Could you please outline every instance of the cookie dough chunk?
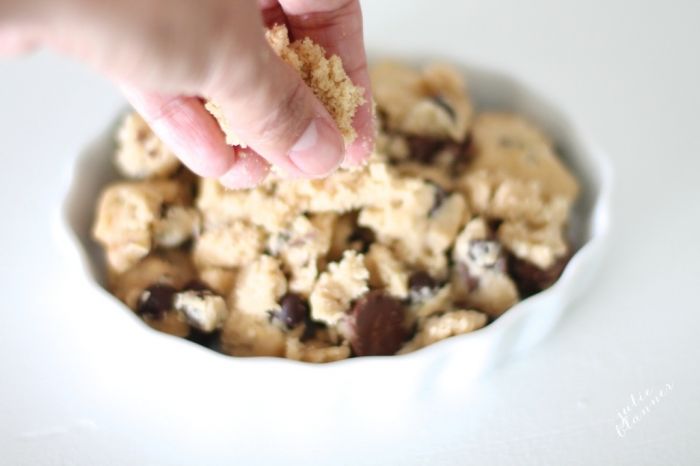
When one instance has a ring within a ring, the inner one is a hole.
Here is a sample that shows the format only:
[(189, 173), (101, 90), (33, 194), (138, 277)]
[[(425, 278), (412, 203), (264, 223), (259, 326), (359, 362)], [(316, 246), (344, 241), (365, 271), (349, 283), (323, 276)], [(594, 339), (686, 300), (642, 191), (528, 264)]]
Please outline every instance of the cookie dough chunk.
[(263, 233), (259, 228), (244, 221), (233, 221), (233, 222), (205, 229), (195, 242), (193, 252), (193, 258), (198, 267), (204, 268), (208, 267), (231, 268), (247, 265), (259, 257), (263, 250), (265, 238)]
[(289, 278), (289, 290), (309, 297), (315, 283), (319, 270), (319, 265), (323, 265), (323, 259), (326, 255), (330, 247), (331, 237), (336, 216), (332, 214), (317, 214), (310, 217), (302, 216), (297, 217), (288, 228), (270, 236), (268, 243), (268, 250), (274, 255), (279, 257)]
[(508, 177), (499, 172), (490, 172), (483, 170), (476, 170), (466, 174), (458, 183), (459, 189), (467, 196), (474, 211), (488, 218), (515, 221), (525, 221), (534, 225), (554, 224), (563, 225), (567, 220), (572, 201), (562, 196), (547, 197), (543, 192), (541, 186), (537, 181)]
[(447, 274), (447, 259), (445, 253), (455, 238), (467, 214), (466, 204), (463, 197), (458, 194), (451, 195), (446, 199), (438, 199), (443, 194), (434, 185), (415, 178), (403, 178), (386, 187), (383, 195), (377, 196), (376, 202), (360, 211), (359, 224), (374, 230), (380, 243), (390, 245), (395, 251), (397, 256), (410, 265), (426, 270), (434, 276), (443, 277)]
[(153, 227), (153, 241), (159, 246), (167, 248), (171, 248), (179, 246), (198, 234), (201, 225), (199, 213), (196, 209), (188, 207), (173, 205), (175, 206), (167, 206), (161, 210), (161, 214), (155, 221)]
[(190, 327), (182, 313), (175, 309), (174, 300), (177, 292), (184, 287), (196, 276), (188, 256), (184, 252), (175, 250), (151, 255), (147, 257), (125, 273), (113, 276), (110, 280), (110, 290), (121, 300), (142, 318), (148, 325), (158, 330), (172, 335), (184, 337), (188, 336), (190, 332)]
[(346, 359), (350, 357), (351, 353), (350, 346), (346, 343), (339, 345), (334, 345), (318, 340), (312, 340), (303, 342), (298, 338), (289, 338), (286, 343), (285, 353), (285, 357), (295, 360), (300, 361), (316, 363), (323, 363), (336, 361)]
[(224, 299), (209, 290), (195, 289), (197, 290), (186, 290), (176, 294), (174, 297), (173, 306), (175, 310), (180, 312), (191, 326), (207, 333), (214, 331), (221, 326), (228, 313), (227, 305)]
[(196, 273), (187, 253), (177, 250), (152, 254), (142, 260), (135, 266), (126, 272), (112, 275), (109, 279), (109, 290), (132, 310), (136, 310), (139, 298), (145, 289), (153, 285), (167, 285), (175, 289), (181, 288), (196, 277)]
[(386, 246), (377, 243), (372, 244), (365, 258), (365, 262), (370, 274), (370, 279), (369, 281), (373, 288), (384, 288), (391, 295), (402, 299), (408, 297), (408, 272), (405, 266), (399, 259), (395, 257), (392, 251)]
[(199, 278), (206, 286), (222, 296), (228, 296), (234, 286), (236, 273), (234, 270), (216, 267), (205, 267), (198, 270)]
[(258, 315), (242, 312), (234, 309), (230, 314), (222, 329), (221, 338), (221, 348), (225, 353), (235, 356), (275, 356), (280, 357), (284, 356), (286, 347), (286, 338), (284, 332), (274, 325), (265, 317)]
[(126, 116), (117, 134), (117, 149), (115, 157), (115, 162), (118, 169), (125, 177), (135, 179), (159, 178), (171, 176), (180, 166), (180, 162), (176, 157), (152, 131), (140, 115), (134, 112)]
[(468, 333), (479, 329), (485, 326), (488, 320), (486, 315), (480, 312), (472, 310), (457, 310), (426, 319), (413, 339), (406, 344), (398, 353), (403, 354), (411, 352), (452, 336)]
[(263, 318), (268, 318), (270, 313), (280, 310), (279, 300), (287, 291), (287, 281), (281, 269), (281, 265), (278, 260), (267, 255), (262, 255), (252, 263), (241, 269), (236, 280), (236, 285), (231, 298), (232, 308), (235, 312), (254, 315)]
[(523, 222), (504, 222), (498, 229), (499, 240), (517, 257), (528, 261), (541, 269), (546, 269), (550, 267), (559, 259), (568, 254), (569, 248), (563, 235), (562, 227), (549, 224), (539, 228), (532, 227)]
[(492, 112), (486, 112), (479, 115), (475, 121), (472, 136), (472, 148), (474, 156), (472, 168), (476, 170), (482, 169), (493, 172), (500, 172), (509, 177), (525, 181), (534, 181), (538, 183), (543, 194), (549, 198), (560, 196), (569, 200), (575, 199), (579, 190), (578, 182), (566, 168), (557, 155), (550, 140), (539, 130), (523, 118), (513, 114)]
[(247, 221), (262, 228), (269, 233), (273, 233), (282, 229), (301, 212), (302, 207), (289, 201), (277, 186), (272, 186), (265, 184), (255, 189), (245, 190), (227, 190), (216, 179), (202, 179), (199, 186), (199, 194), (196, 200), (196, 205), (202, 214), (205, 226), (214, 226), (229, 223), (235, 221)]
[(385, 116), (387, 130), (412, 135), (427, 136), (438, 139), (449, 139), (460, 142), (466, 140), (472, 121), (473, 110), (463, 78), (458, 72), (448, 65), (432, 65), (420, 70), (398, 63), (386, 62), (372, 66), (371, 77), (375, 100), (380, 110)]
[(142, 182), (119, 182), (108, 187), (102, 194), (98, 202), (97, 217), (93, 230), (94, 237), (105, 249), (109, 265), (115, 272), (121, 272), (126, 270), (148, 254), (154, 245), (175, 246), (187, 239), (193, 234), (198, 224), (196, 212), (183, 210), (173, 216), (169, 205), (182, 202), (185, 196), (179, 184), (173, 181), (144, 181)]
[(507, 261), (503, 247), (494, 237), (484, 219), (480, 218), (475, 218), (467, 224), (456, 240), (453, 252), (453, 258), (457, 264), (453, 272), (453, 288), (457, 298), (466, 302), (468, 306), (478, 309), (495, 318), (519, 301), (518, 289), (507, 273)]
[(346, 251), (341, 261), (329, 264), (327, 271), (321, 274), (310, 296), (311, 314), (313, 319), (329, 325), (335, 325), (344, 317), (349, 310), (351, 302), (364, 294), (368, 289), (369, 272), (365, 266), (363, 256), (353, 251)]

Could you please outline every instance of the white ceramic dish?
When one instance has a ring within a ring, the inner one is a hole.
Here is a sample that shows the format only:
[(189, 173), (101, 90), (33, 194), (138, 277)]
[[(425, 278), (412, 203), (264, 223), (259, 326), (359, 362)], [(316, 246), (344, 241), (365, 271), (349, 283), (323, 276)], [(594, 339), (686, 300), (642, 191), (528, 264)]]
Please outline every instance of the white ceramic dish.
[(582, 182), (582, 194), (575, 207), (571, 229), (572, 239), (578, 250), (555, 285), (548, 289), (519, 303), (490, 325), (473, 333), (448, 339), (411, 354), (401, 356), (357, 358), (330, 364), (317, 366), (276, 358), (232, 358), (202, 348), (184, 339), (166, 336), (147, 327), (101, 286), (104, 281), (101, 252), (89, 235), (96, 200), (102, 187), (117, 176), (111, 162), (115, 124), (110, 125), (105, 131), (78, 159), (64, 200), (61, 221), (61, 246), (67, 253), (68, 260), (86, 280), (86, 293), (91, 293), (103, 312), (122, 312), (126, 324), (120, 327), (124, 341), (129, 341), (134, 333), (149, 332), (149, 345), (167, 345), (172, 354), (196, 365), (218, 371), (232, 370), (235, 365), (266, 365), (282, 371), (313, 367), (317, 370), (341, 369), (347, 371), (381, 372), (386, 365), (402, 366), (409, 365), (417, 370), (399, 371), (409, 377), (415, 377), (422, 367), (430, 372), (428, 385), (447, 383), (454, 390), (465, 382), (536, 344), (551, 330), (570, 304), (589, 286), (603, 253), (609, 226), (608, 214), (612, 180), (612, 170), (607, 158), (575, 124), (566, 113), (544, 97), (515, 79), (495, 72), (470, 67), (465, 69), (472, 95), (479, 109), (499, 109), (517, 112), (539, 124), (554, 140), (566, 163)]

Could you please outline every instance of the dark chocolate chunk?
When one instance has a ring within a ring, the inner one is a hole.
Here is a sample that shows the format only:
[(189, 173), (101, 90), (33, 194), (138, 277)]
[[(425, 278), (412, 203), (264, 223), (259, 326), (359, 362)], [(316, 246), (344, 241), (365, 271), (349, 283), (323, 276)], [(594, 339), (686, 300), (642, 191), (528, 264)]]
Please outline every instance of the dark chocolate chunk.
[(192, 327), (186, 339), (200, 345), (211, 349), (218, 350), (218, 346), (219, 332), (217, 331), (207, 333), (201, 330)]
[(508, 269), (518, 288), (520, 293), (524, 297), (530, 296), (551, 286), (559, 278), (571, 256), (566, 255), (556, 261), (553, 265), (546, 269), (542, 269), (528, 261), (518, 258), (511, 254), (508, 261)]
[(417, 271), (412, 274), (409, 279), (410, 297), (410, 301), (415, 302), (421, 302), (425, 301), (434, 295), (439, 284), (431, 275), (424, 271)]
[(410, 157), (415, 160), (421, 163), (428, 164), (432, 162), (434, 158), (445, 146), (449, 142), (446, 140), (423, 136), (408, 136), (406, 139), (409, 146)]
[(304, 324), (304, 329), (300, 337), (300, 341), (304, 342), (308, 341), (312, 339), (316, 336), (316, 332), (320, 329), (323, 328), (323, 324), (314, 321), (309, 318), (306, 318)]
[(309, 311), (308, 306), (304, 300), (298, 295), (294, 293), (286, 293), (280, 301), (281, 308), (278, 317), (289, 329), (295, 327), (306, 320)]
[(153, 319), (162, 319), (168, 311), (172, 310), (174, 294), (178, 291), (174, 287), (164, 284), (154, 284), (145, 289), (140, 296), (138, 301), (136, 310), (139, 315)]
[(351, 340), (352, 349), (357, 356), (384, 355), (393, 355), (401, 346), (405, 339), (407, 331), (405, 327), (405, 308), (399, 300), (376, 289), (366, 294), (356, 302), (351, 312), (354, 325), (354, 334)]
[(437, 287), (438, 285), (435, 279), (431, 275), (424, 271), (417, 271), (410, 276), (409, 281), (409, 286), (412, 291), (420, 292), (426, 288), (433, 289)]

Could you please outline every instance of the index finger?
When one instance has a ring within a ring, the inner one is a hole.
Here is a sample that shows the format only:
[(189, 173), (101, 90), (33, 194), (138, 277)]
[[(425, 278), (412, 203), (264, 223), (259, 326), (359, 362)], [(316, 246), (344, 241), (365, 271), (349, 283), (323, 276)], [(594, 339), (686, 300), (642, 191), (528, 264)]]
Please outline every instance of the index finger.
[(353, 125), (358, 135), (357, 139), (347, 148), (346, 160), (349, 164), (356, 165), (367, 159), (373, 147), (374, 141), (374, 125), (372, 111), (370, 82), (364, 45), (362, 13), (359, 0), (328, 0), (321, 2), (313, 0), (280, 0), (279, 2), (287, 17), (287, 21), (293, 40), (307, 37), (325, 48), (328, 53), (338, 55), (341, 59), (346, 72), (354, 84), (364, 89), (365, 104), (358, 108), (354, 118)]

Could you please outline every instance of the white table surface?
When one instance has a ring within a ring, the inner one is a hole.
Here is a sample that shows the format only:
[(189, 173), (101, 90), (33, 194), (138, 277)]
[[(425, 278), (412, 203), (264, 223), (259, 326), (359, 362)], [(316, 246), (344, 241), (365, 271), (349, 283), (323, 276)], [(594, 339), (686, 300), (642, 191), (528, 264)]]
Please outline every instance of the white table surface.
[[(387, 53), (442, 55), (508, 70), (556, 99), (611, 156), (617, 173), (610, 252), (596, 282), (549, 337), (534, 350), (486, 376), (461, 398), (426, 402), (380, 429), (372, 424), (349, 435), (343, 429), (351, 410), (338, 409), (337, 422), (326, 426), (315, 423), (314, 410), (335, 408), (310, 405), (290, 419), (284, 411), (271, 412), (266, 399), (246, 400), (260, 405), (260, 418), (224, 418), (218, 425), (230, 427), (230, 434), (219, 432), (228, 449), (220, 464), (258, 464), (302, 460), (304, 464), (494, 464), (501, 465), (580, 464), (700, 464), (700, 345), (697, 338), (700, 327), (700, 185), (700, 2), (693, 0), (660, 1), (594, 0), (583, 2), (553, 0), (432, 2), (365, 0), (367, 42), (371, 49)], [(45, 52), (31, 57), (0, 62), (0, 245), (1, 314), (0, 325), (0, 464), (14, 465), (204, 464), (208, 442), (190, 442), (205, 427), (185, 422), (161, 431), (151, 417), (157, 410), (144, 406), (140, 417), (108, 409), (122, 402), (108, 386), (109, 376), (98, 380), (91, 375), (128, 373), (131, 364), (158, 366), (152, 355), (133, 355), (124, 341), (124, 356), (102, 357), (99, 310), (92, 321), (75, 321), (73, 309), (88, 305), (56, 249), (54, 228), (64, 175), (83, 146), (101, 132), (123, 101), (107, 81), (78, 65)], [(628, 406), (639, 419), (622, 437), (617, 433), (618, 414)], [(656, 404), (637, 400), (647, 390), (666, 390)], [(73, 339), (76, 329), (98, 336)]]

